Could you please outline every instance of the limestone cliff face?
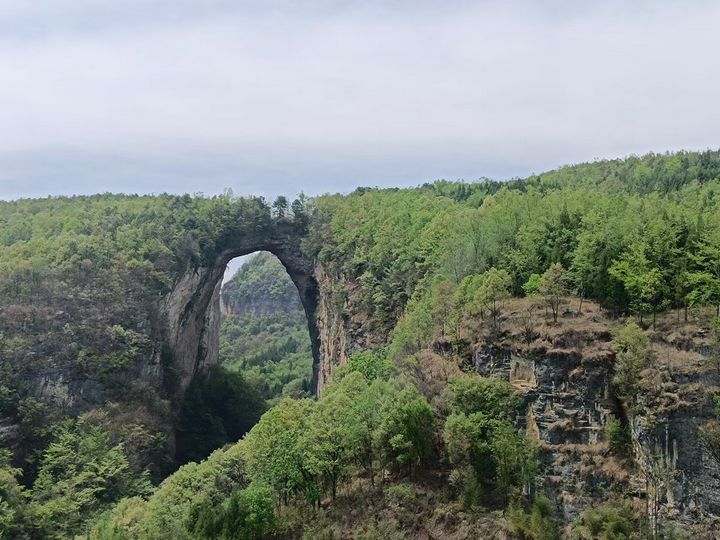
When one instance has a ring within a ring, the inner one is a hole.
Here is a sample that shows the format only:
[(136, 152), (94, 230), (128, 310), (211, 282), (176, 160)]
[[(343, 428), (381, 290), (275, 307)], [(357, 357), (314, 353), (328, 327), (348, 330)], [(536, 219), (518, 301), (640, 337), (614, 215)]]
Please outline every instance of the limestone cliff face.
[(171, 355), (172, 367), (179, 375), (179, 390), (183, 391), (194, 377), (205, 370), (210, 363), (217, 357), (219, 324), (220, 318), (219, 291), (223, 271), (218, 267), (189, 269), (179, 280), (173, 289), (163, 300), (160, 307), (160, 334), (166, 353)]
[(710, 360), (713, 352), (695, 339), (680, 345), (670, 342), (663, 336), (659, 336), (653, 347), (657, 353), (655, 365), (643, 372), (643, 381), (636, 406), (628, 413), (636, 461), (647, 484), (648, 513), (653, 529), (659, 532), (664, 523), (671, 522), (680, 523), (685, 528), (693, 525), (720, 533), (720, 462), (702, 436), (702, 426), (716, 417), (712, 397), (718, 393), (720, 378), (716, 368)]
[[(510, 381), (525, 397), (525, 414), (517, 420), (539, 444), (544, 465), (539, 488), (553, 499), (566, 522), (572, 521), (585, 509), (597, 506), (613, 496), (631, 501), (634, 506), (646, 512), (652, 529), (659, 535), (667, 525), (692, 534), (697, 538), (717, 538), (714, 531), (720, 531), (720, 463), (700, 436), (700, 427), (713, 416), (711, 398), (718, 387), (718, 375), (709, 365), (704, 349), (664, 342), (658, 338), (652, 346), (654, 355), (652, 365), (644, 371), (638, 395), (633, 402), (623, 402), (614, 395), (612, 383), (614, 360), (607, 323), (567, 320), (529, 344), (514, 336), (480, 340), (471, 355), (476, 369), (481, 375), (502, 377)], [(631, 449), (626, 457), (610, 452), (605, 431), (608, 419), (619, 418), (627, 427), (631, 437)]]
[(504, 377), (524, 395), (526, 405), (524, 417), (518, 418), (518, 425), (527, 428), (529, 435), (537, 440), (542, 452), (545, 473), (542, 479), (543, 490), (552, 495), (566, 523), (571, 521), (592, 504), (593, 495), (600, 490), (616, 487), (618, 482), (625, 484), (625, 477), (618, 479), (602, 470), (610, 456), (606, 445), (602, 443), (604, 426), (608, 419), (619, 414), (618, 407), (609, 390), (610, 377), (609, 362), (603, 357), (587, 358), (571, 349), (506, 344), (502, 346), (480, 345), (473, 354), (476, 369), (481, 375)]
[(317, 372), (317, 388), (320, 392), (328, 381), (334, 367), (345, 364), (352, 353), (356, 351), (375, 348), (382, 343), (382, 336), (376, 336), (368, 326), (367, 317), (357, 304), (355, 292), (359, 285), (347, 276), (330, 274), (323, 266), (318, 264), (313, 272), (319, 287), (319, 300), (316, 315), (316, 322), (319, 333), (319, 350)]
[[(316, 389), (319, 393), (327, 383), (334, 368), (345, 363), (352, 352), (375, 347), (380, 343), (380, 339), (372, 334), (367, 327), (366, 318), (353, 301), (353, 292), (357, 285), (345, 276), (332, 276), (322, 265), (302, 259), (302, 254), (271, 246), (286, 268), (297, 288), (307, 318), (314, 359), (313, 378)], [(160, 309), (161, 337), (166, 353), (171, 357), (173, 369), (179, 376), (178, 391), (182, 392), (194, 377), (202, 373), (217, 360), (218, 336), (221, 314), (220, 283), (227, 259), (236, 256), (230, 252), (223, 255), (213, 267), (189, 269), (178, 281), (173, 289), (162, 301)]]
[(688, 412), (679, 412), (660, 416), (634, 415), (631, 422), (633, 445), (637, 464), (646, 483), (647, 510), (652, 528), (657, 534), (665, 523), (678, 523), (685, 527), (698, 527), (711, 531), (720, 531), (720, 472), (717, 461), (707, 449), (698, 434), (703, 418)]
[(317, 383), (319, 391), (327, 383), (334, 367), (341, 365), (347, 362), (348, 333), (346, 328), (345, 301), (342, 294), (338, 294), (338, 291), (333, 292), (333, 282), (321, 267), (317, 267), (316, 274), (320, 288), (319, 302), (316, 316), (319, 333), (319, 358), (317, 370)]

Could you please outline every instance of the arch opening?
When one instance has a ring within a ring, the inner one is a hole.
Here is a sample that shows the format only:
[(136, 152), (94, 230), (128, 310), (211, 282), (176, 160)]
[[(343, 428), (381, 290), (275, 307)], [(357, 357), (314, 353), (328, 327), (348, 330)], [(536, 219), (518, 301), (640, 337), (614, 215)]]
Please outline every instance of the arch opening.
[(222, 276), (217, 277), (215, 306), (210, 307), (220, 311), (222, 304), (222, 288), (225, 281), (227, 267), (235, 260), (240, 259), (246, 260), (255, 256), (270, 257), (281, 264), (285, 271), (281, 278), (289, 277), (295, 288), (293, 298), (298, 298), (305, 316), (305, 323), (310, 344), (310, 350), (312, 361), (310, 387), (313, 395), (317, 393), (318, 385), (318, 371), (320, 359), (320, 343), (319, 330), (317, 324), (317, 310), (319, 302), (319, 289), (314, 276), (313, 265), (305, 256), (300, 249), (298, 239), (290, 243), (286, 241), (274, 242), (269, 242), (255, 249), (229, 250), (223, 254), (219, 264), (222, 269)]
[(202, 376), (217, 360), (219, 353), (219, 333), (222, 316), (220, 307), (223, 279), (227, 266), (232, 260), (260, 251), (271, 253), (280, 261), (295, 287), (306, 318), (313, 362), (311, 384), (313, 393), (317, 392), (320, 357), (320, 339), (317, 316), (319, 301), (319, 288), (315, 278), (313, 261), (302, 251), (300, 244), (306, 232), (305, 228), (288, 220), (276, 219), (268, 226), (262, 227), (256, 234), (232, 236), (224, 239), (224, 249), (219, 250), (211, 266), (190, 267), (176, 284), (170, 294), (165, 298), (161, 312), (164, 328), (162, 363), (171, 366), (173, 370), (165, 370), (174, 374), (168, 391), (179, 398), (194, 379)]
[(240, 438), (254, 426), (263, 412), (283, 397), (303, 398), (314, 395), (313, 374), (313, 352), (307, 316), (297, 288), (286, 268), (275, 255), (267, 251), (260, 251), (230, 260), (207, 308), (206, 331), (212, 331), (218, 345), (198, 353), (218, 355), (189, 384), (183, 395), (176, 430), (175, 456), (178, 464), (204, 459), (215, 449)]
[(307, 317), (295, 285), (277, 257), (266, 251), (262, 251), (231, 260), (224, 275), (219, 299), (221, 315), (219, 342), (218, 365), (228, 370), (238, 372), (262, 394), (263, 398), (271, 404), (281, 397), (288, 396), (297, 398), (308, 397), (314, 393), (312, 382), (312, 346), (308, 329)]

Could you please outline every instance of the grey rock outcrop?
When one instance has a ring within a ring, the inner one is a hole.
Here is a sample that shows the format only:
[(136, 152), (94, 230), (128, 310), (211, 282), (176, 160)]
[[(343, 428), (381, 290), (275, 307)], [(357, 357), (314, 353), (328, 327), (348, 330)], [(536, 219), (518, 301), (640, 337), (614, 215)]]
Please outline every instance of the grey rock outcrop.
[[(554, 333), (528, 344), (514, 336), (498, 336), (478, 342), (471, 356), (475, 367), (481, 375), (505, 378), (525, 397), (525, 414), (517, 419), (518, 426), (526, 428), (529, 435), (536, 439), (541, 450), (543, 469), (538, 488), (553, 499), (564, 522), (571, 522), (585, 510), (616, 498), (626, 501), (647, 514), (651, 532), (659, 537), (669, 528), (705, 539), (715, 539), (720, 527), (720, 463), (701, 436), (702, 426), (714, 418), (712, 399), (718, 388), (718, 377), (707, 355), (707, 347), (678, 347), (677, 343), (653, 342), (651, 364), (641, 375), (638, 395), (631, 401), (622, 400), (615, 394), (613, 383), (615, 355), (611, 347), (607, 323), (585, 322), (582, 333), (577, 327), (582, 325), (568, 321), (552, 329)], [(627, 429), (631, 446), (626, 457), (610, 451), (605, 427), (610, 419), (619, 419)]]
[(220, 289), (223, 275), (228, 262), (234, 258), (258, 251), (268, 251), (278, 257), (298, 290), (300, 301), (306, 314), (313, 355), (313, 384), (317, 388), (322, 364), (331, 362), (323, 353), (319, 326), (326, 323), (320, 317), (319, 307), (321, 294), (315, 274), (315, 264), (301, 249), (303, 231), (290, 222), (281, 220), (273, 223), (272, 227), (260, 230), (257, 234), (227, 239), (227, 245), (217, 256), (212, 266), (189, 268), (179, 279), (171, 291), (163, 300), (159, 310), (160, 334), (165, 353), (179, 376), (178, 391), (183, 391), (194, 377), (206, 370), (217, 359), (221, 307), (220, 302)]

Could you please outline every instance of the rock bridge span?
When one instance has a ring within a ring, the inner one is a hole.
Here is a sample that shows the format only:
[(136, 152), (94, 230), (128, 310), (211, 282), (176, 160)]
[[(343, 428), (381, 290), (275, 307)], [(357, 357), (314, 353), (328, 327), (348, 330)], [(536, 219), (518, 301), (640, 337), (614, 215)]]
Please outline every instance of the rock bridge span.
[(226, 238), (214, 260), (210, 264), (189, 268), (180, 278), (171, 291), (163, 300), (160, 311), (162, 339), (165, 349), (164, 353), (172, 358), (173, 364), (178, 371), (180, 388), (184, 389), (194, 377), (204, 372), (216, 359), (218, 354), (220, 316), (220, 290), (224, 273), (228, 263), (234, 258), (260, 251), (267, 251), (275, 255), (283, 265), (296, 287), (305, 312), (312, 347), (313, 363), (312, 385), (316, 392), (322, 383), (320, 366), (322, 345), (319, 324), (320, 289), (315, 274), (316, 270), (314, 262), (301, 248), (301, 243), (305, 236), (305, 229), (290, 220), (276, 219), (251, 234), (242, 234)]

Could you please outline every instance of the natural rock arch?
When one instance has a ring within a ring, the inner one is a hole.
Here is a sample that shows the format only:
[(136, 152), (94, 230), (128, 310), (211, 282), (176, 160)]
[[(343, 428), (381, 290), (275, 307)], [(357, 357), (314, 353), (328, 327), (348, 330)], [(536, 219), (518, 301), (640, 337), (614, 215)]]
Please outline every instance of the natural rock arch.
[(301, 250), (301, 243), (305, 233), (303, 228), (291, 221), (277, 218), (267, 227), (262, 227), (256, 234), (235, 236), (227, 239), (212, 264), (188, 269), (165, 298), (160, 309), (162, 340), (164, 346), (163, 357), (171, 360), (179, 375), (178, 386), (180, 390), (184, 389), (194, 377), (200, 374), (217, 358), (219, 338), (220, 308), (220, 287), (227, 264), (234, 258), (259, 251), (267, 251), (275, 255), (286, 269), (297, 289), (306, 315), (313, 356), (312, 386), (317, 392), (321, 347), (317, 313), (320, 300), (319, 289), (314, 273), (314, 262)]

